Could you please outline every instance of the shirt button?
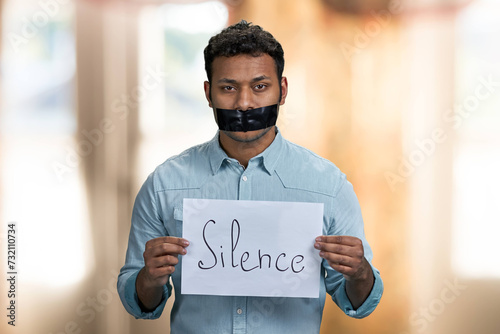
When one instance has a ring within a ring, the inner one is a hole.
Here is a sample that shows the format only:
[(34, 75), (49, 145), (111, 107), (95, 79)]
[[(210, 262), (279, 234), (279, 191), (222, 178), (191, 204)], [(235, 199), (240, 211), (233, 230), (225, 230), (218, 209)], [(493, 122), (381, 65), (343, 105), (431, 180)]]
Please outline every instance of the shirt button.
[(242, 177), (243, 181), (247, 181), (247, 179), (248, 179), (246, 175)]
[(241, 315), (243, 311), (241, 310), (243, 309), (239, 308), (237, 310), (237, 314)]

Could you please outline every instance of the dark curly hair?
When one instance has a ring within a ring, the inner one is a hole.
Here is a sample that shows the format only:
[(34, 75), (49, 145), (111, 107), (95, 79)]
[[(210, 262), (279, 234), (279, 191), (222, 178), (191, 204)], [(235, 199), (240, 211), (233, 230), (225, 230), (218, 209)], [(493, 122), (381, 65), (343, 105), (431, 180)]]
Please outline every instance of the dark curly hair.
[(204, 51), (205, 65), (205, 69), (207, 73), (208, 81), (211, 82), (212, 76), (212, 63), (216, 57), (230, 57), (242, 54), (250, 55), (256, 57), (266, 53), (273, 58), (276, 66), (278, 79), (281, 81), (284, 65), (284, 52), (280, 43), (268, 32), (262, 29), (260, 26), (241, 20), (241, 21), (224, 29), (218, 34), (210, 38), (209, 42)]

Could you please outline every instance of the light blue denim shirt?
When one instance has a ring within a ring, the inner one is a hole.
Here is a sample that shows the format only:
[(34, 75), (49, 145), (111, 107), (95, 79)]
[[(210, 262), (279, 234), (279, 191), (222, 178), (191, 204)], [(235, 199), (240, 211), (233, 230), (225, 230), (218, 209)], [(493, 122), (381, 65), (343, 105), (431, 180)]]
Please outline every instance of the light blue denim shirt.
[[(162, 302), (153, 312), (143, 312), (139, 306), (135, 283), (138, 272), (144, 265), (143, 254), (147, 240), (163, 236), (182, 237), (182, 207), (184, 198), (197, 198), (239, 200), (313, 202), (324, 203), (323, 234), (356, 236), (362, 240), (366, 259), (371, 263), (373, 254), (365, 238), (363, 221), (358, 201), (352, 186), (341, 171), (332, 163), (304, 148), (287, 141), (277, 132), (275, 140), (265, 151), (250, 160), (246, 169), (234, 159), (228, 157), (219, 144), (219, 133), (210, 141), (191, 148), (161, 164), (147, 179), (136, 198), (132, 216), (132, 222), (125, 264), (118, 277), (118, 291), (125, 309), (136, 318), (153, 319), (160, 317), (167, 299), (174, 291), (170, 283), (165, 286)], [(180, 294), (182, 255), (180, 261), (171, 277), (175, 288), (175, 299), (171, 314), (171, 333), (178, 334), (203, 333), (283, 333), (292, 334), (319, 333), (326, 293), (330, 295), (335, 303), (349, 316), (359, 319), (368, 315), (377, 307), (383, 292), (383, 284), (378, 270), (373, 267), (375, 281), (371, 292), (366, 301), (357, 309), (353, 308), (346, 294), (344, 276), (332, 269), (324, 259), (322, 263), (320, 291), (318, 298), (252, 297), (204, 295), (184, 295)], [(290, 282), (300, 289), (300, 281)]]

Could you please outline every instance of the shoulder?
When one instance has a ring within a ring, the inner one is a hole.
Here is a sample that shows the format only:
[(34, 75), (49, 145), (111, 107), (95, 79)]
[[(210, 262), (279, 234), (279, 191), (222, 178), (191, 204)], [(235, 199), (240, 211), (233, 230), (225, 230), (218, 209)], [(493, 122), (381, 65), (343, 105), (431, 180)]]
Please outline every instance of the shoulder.
[(280, 162), (275, 170), (286, 188), (292, 188), (319, 193), (329, 196), (335, 197), (339, 190), (346, 180), (346, 176), (334, 163), (303, 147), (284, 139), (283, 151), (281, 152)]
[(209, 150), (210, 141), (187, 149), (181, 153), (171, 157), (157, 167), (151, 175), (152, 180), (156, 191), (182, 189), (197, 188), (201, 186), (211, 173), (210, 160), (210, 148)]

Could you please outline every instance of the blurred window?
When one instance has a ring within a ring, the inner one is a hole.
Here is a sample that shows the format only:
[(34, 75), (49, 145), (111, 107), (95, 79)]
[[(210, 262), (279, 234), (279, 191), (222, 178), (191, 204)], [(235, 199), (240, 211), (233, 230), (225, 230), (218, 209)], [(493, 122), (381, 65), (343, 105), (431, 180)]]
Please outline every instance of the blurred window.
[(141, 139), (139, 164), (139, 183), (143, 182), (146, 176), (158, 165), (171, 156), (189, 147), (211, 139), (217, 130), (212, 111), (208, 106), (203, 89), (203, 83), (206, 79), (204, 64), (203, 51), (210, 37), (219, 32), (228, 24), (228, 9), (223, 3), (216, 1), (208, 1), (195, 4), (169, 4), (144, 8), (141, 13), (139, 27), (139, 77), (144, 77), (151, 68), (162, 68), (166, 74), (158, 87), (148, 92), (147, 98), (140, 102), (140, 129)]
[(496, 0), (483, 0), (472, 2), (457, 18), (457, 48), (456, 71), (457, 78), (455, 114), (449, 119), (456, 130), (457, 138), (454, 150), (453, 248), (452, 255), (452, 264), (457, 274), (469, 278), (500, 278), (500, 266), (497, 265), (500, 252), (500, 129), (500, 48), (498, 41), (500, 37), (500, 3)]
[(74, 5), (70, 0), (62, 4), (58, 2), (4, 0), (2, 52), (1, 57), (2, 94), (0, 120), (1, 151), (0, 168), (0, 183), (2, 198), (2, 223), (14, 221), (19, 225), (19, 271), (24, 281), (42, 285), (61, 286), (78, 282), (90, 270), (92, 257), (88, 221), (85, 215), (85, 193), (79, 170), (79, 157), (74, 150), (74, 135), (76, 130), (75, 97), (75, 47), (73, 26), (74, 18)]

